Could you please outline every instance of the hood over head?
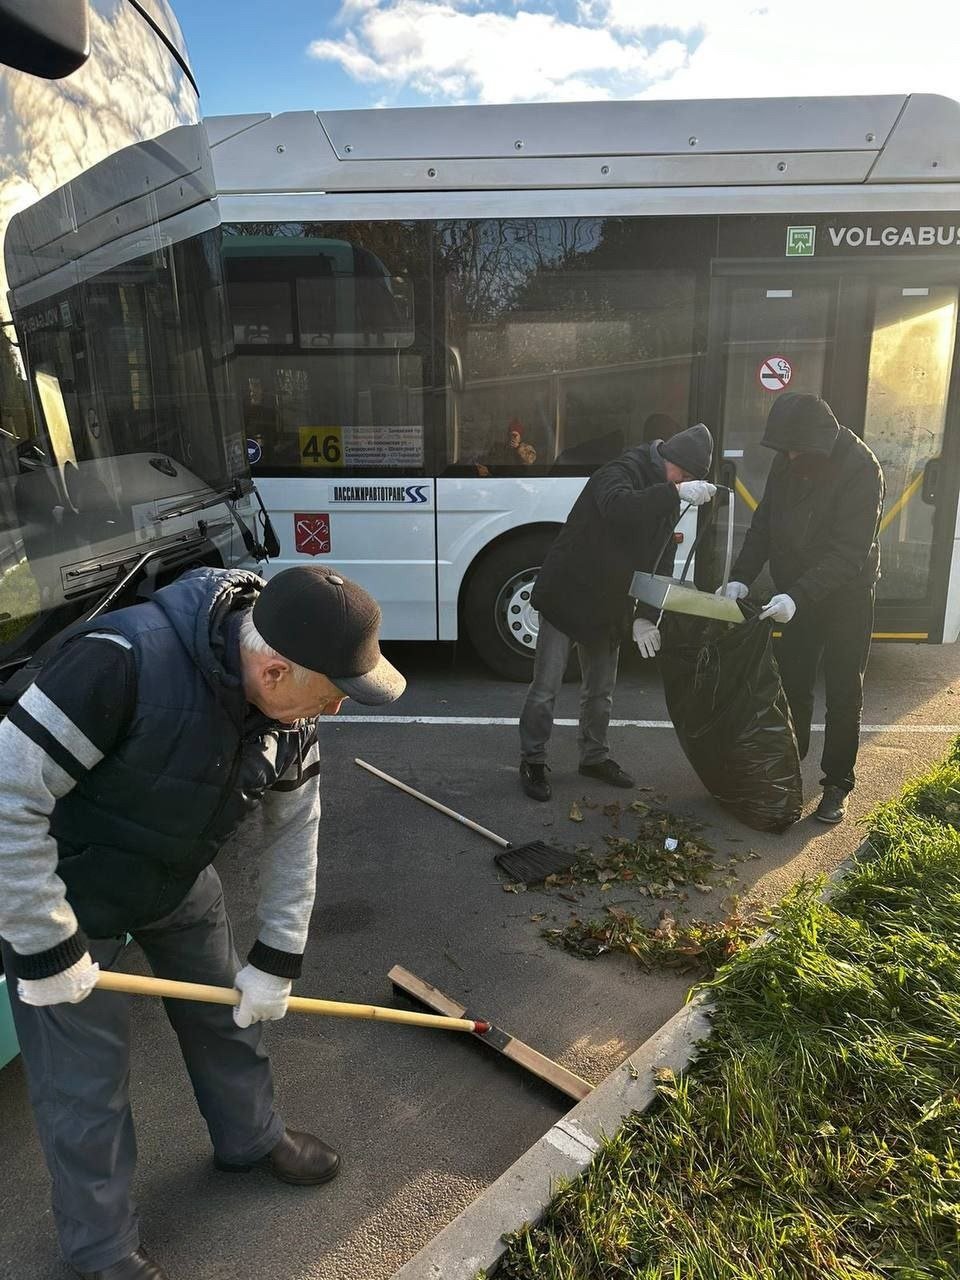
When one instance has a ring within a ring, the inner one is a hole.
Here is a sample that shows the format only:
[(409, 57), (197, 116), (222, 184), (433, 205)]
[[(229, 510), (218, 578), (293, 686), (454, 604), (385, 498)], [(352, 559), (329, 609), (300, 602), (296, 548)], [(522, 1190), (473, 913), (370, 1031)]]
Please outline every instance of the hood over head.
[(830, 456), (839, 438), (840, 426), (830, 406), (819, 396), (803, 393), (783, 392), (778, 397), (770, 410), (761, 444), (776, 451)]

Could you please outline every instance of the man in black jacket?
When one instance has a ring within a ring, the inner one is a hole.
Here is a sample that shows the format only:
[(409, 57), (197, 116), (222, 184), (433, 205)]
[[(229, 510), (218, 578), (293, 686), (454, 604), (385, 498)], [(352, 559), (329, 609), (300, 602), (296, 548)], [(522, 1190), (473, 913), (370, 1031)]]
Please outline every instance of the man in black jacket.
[(783, 685), (789, 701), (802, 758), (808, 751), (817, 668), (822, 657), (825, 671), (826, 731), (821, 763), (823, 795), (814, 817), (831, 824), (844, 818), (848, 794), (854, 787), (863, 696), (863, 682), (873, 627), (875, 589), (879, 574), (879, 526), (885, 488), (880, 465), (866, 444), (838, 422), (828, 404), (816, 395), (782, 392), (771, 409), (762, 443), (778, 453), (725, 593), (734, 599), (743, 598), (767, 562), (777, 592), (761, 614), (785, 626), (777, 651)]
[[(635, 570), (671, 572), (676, 547), (669, 535), (678, 518), (681, 500), (698, 506), (712, 499), (716, 487), (704, 481), (712, 461), (713, 442), (709, 430), (700, 423), (664, 441), (655, 441), (630, 449), (598, 470), (589, 480), (548, 553), (534, 587), (532, 602), (541, 615), (533, 678), (520, 719), (521, 756), (520, 781), (526, 794), (540, 801), (549, 800), (552, 791), (547, 777), (546, 750), (552, 729), (554, 706), (573, 644), (577, 647), (582, 676), (579, 731), (580, 773), (618, 787), (632, 787), (634, 782), (609, 755), (607, 734), (617, 673), (620, 638), (635, 609), (627, 592)], [(650, 618), (638, 615), (633, 624), (633, 635), (643, 657), (653, 657), (661, 646), (658, 628)]]

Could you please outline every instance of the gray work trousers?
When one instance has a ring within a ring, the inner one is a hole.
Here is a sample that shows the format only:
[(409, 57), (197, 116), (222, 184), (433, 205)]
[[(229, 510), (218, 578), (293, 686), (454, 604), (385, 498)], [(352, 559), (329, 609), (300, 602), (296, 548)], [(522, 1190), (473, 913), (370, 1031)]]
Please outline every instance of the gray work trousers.
[(547, 746), (552, 732), (556, 697), (560, 690), (572, 647), (576, 646), (581, 669), (580, 709), (578, 744), (581, 764), (595, 764), (609, 758), (607, 737), (618, 670), (619, 647), (606, 638), (590, 644), (576, 642), (555, 627), (541, 614), (533, 677), (520, 717), (521, 759), (528, 763), (545, 763)]
[[(16, 998), (12, 951), (3, 943), (3, 960), (37, 1128), (51, 1178), (53, 1211), (63, 1256), (78, 1271), (95, 1271), (109, 1267), (140, 1246), (138, 1216), (129, 1190), (137, 1156), (129, 1099), (129, 996), (97, 990), (80, 1003), (31, 1008)], [(261, 1026), (239, 1030), (229, 1007), (170, 999), (164, 1002), (217, 1156), (231, 1163), (249, 1163), (266, 1155), (283, 1136), (283, 1125), (274, 1108), (270, 1065), (261, 1044)], [(211, 866), (202, 872), (177, 910), (134, 935), (157, 977), (232, 987), (239, 966), (218, 875)], [(91, 941), (90, 953), (103, 969), (112, 968), (122, 949), (123, 939)]]

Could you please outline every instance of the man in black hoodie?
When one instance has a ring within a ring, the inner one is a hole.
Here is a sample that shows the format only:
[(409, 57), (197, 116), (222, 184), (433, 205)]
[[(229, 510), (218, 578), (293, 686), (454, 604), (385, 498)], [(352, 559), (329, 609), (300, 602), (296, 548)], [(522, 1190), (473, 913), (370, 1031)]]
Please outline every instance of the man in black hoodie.
[(777, 653), (783, 685), (791, 707), (801, 758), (808, 752), (817, 668), (823, 658), (826, 699), (826, 732), (821, 762), (823, 795), (814, 817), (833, 824), (845, 817), (847, 796), (854, 786), (863, 696), (863, 682), (873, 627), (875, 589), (879, 574), (879, 527), (884, 494), (883, 474), (874, 453), (854, 433), (839, 425), (828, 403), (815, 395), (785, 392), (779, 395), (770, 412), (762, 444), (776, 451), (762, 500), (757, 508), (725, 594), (742, 599), (767, 562), (777, 592), (761, 614), (784, 626)]
[[(705, 480), (712, 461), (713, 443), (709, 430), (700, 423), (664, 441), (658, 440), (630, 449), (598, 470), (588, 481), (546, 557), (532, 593), (532, 602), (541, 616), (533, 679), (520, 718), (521, 758), (520, 783), (528, 796), (546, 802), (552, 790), (547, 778), (546, 751), (553, 724), (553, 711), (572, 646), (576, 645), (582, 672), (579, 745), (581, 774), (620, 787), (633, 787), (634, 781), (609, 755), (607, 733), (617, 675), (620, 638), (636, 608), (627, 592), (635, 570), (671, 572), (676, 547), (669, 535), (678, 518), (681, 501), (698, 506), (712, 499), (716, 488)], [(659, 630), (650, 617), (637, 616), (633, 624), (634, 638), (643, 657), (653, 657), (660, 648)]]

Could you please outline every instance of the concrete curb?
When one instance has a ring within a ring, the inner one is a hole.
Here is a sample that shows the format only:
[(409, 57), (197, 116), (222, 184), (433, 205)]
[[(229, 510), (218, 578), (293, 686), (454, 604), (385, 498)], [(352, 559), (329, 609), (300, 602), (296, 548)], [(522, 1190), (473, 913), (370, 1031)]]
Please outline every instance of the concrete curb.
[[(643, 1112), (657, 1097), (652, 1072), (663, 1067), (680, 1073), (696, 1058), (697, 1046), (711, 1035), (710, 998), (702, 992), (687, 1004), (605, 1078), (591, 1094), (570, 1111), (393, 1276), (391, 1280), (476, 1280), (477, 1275), (490, 1275), (506, 1250), (503, 1237), (539, 1220), (552, 1199), (557, 1181), (575, 1179), (589, 1167), (603, 1137), (613, 1135), (630, 1112)], [(870, 848), (866, 839), (832, 871), (821, 899), (828, 900), (860, 854)], [(771, 936), (766, 931), (752, 946)]]
[(602, 1081), (592, 1093), (570, 1111), (396, 1274), (392, 1280), (474, 1280), (478, 1273), (489, 1274), (505, 1251), (502, 1236), (540, 1218), (551, 1200), (557, 1180), (575, 1178), (589, 1167), (604, 1135), (612, 1135), (629, 1112), (646, 1110), (656, 1095), (651, 1072), (668, 1067), (679, 1073), (694, 1058), (697, 1044), (710, 1035), (709, 1003), (700, 995), (683, 1008)]

